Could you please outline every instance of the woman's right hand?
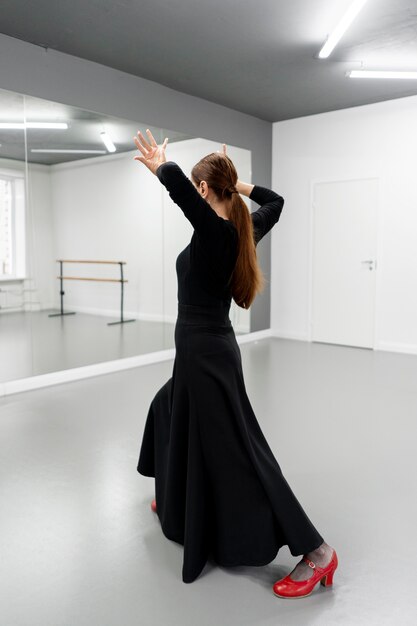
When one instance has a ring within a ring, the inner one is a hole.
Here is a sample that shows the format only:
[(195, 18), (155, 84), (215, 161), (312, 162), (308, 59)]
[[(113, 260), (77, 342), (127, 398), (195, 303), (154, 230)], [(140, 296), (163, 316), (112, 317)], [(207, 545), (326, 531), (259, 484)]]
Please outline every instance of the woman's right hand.
[(236, 184), (236, 188), (239, 194), (249, 197), (254, 187), (254, 184), (245, 183), (239, 180), (238, 180)]
[(138, 137), (134, 137), (135, 144), (142, 154), (144, 156), (135, 156), (134, 159), (143, 163), (152, 173), (156, 175), (156, 171), (162, 163), (166, 162), (165, 149), (168, 142), (168, 138), (166, 138), (161, 146), (158, 146), (150, 130), (145, 129), (149, 139), (149, 143), (140, 131), (137, 132)]
[[(253, 184), (245, 183), (239, 180), (238, 180), (235, 186), (239, 194), (249, 197), (254, 187), (254, 185)], [(226, 144), (222, 143), (222, 154), (226, 156)]]

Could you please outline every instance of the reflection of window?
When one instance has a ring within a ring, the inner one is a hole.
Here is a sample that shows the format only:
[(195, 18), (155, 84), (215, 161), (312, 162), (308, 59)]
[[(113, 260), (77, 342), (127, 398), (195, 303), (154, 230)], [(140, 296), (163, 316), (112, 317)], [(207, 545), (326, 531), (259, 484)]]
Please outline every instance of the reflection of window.
[(20, 170), (6, 168), (8, 169), (0, 169), (0, 279), (19, 278), (25, 278), (26, 256), (25, 213), (25, 185), (24, 176)]
[(0, 176), (0, 275), (6, 276), (10, 276), (14, 274), (13, 259), (12, 255), (14, 246), (12, 231), (12, 221), (13, 217), (12, 213), (13, 199), (13, 183), (11, 179)]

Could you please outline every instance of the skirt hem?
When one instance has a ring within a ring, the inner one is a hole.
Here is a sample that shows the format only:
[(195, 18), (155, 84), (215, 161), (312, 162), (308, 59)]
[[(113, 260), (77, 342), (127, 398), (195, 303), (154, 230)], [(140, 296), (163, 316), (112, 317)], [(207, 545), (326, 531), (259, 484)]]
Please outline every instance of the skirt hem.
[(236, 563), (237, 562), (229, 563), (221, 562), (212, 557), (212, 559), (215, 563), (221, 567), (227, 568), (236, 567), (261, 567), (267, 565), (273, 561), (277, 556), (280, 549), (287, 544), (283, 544), (277, 548), (274, 553), (272, 557), (266, 560), (262, 560), (262, 562), (243, 562), (245, 563), (240, 562)]

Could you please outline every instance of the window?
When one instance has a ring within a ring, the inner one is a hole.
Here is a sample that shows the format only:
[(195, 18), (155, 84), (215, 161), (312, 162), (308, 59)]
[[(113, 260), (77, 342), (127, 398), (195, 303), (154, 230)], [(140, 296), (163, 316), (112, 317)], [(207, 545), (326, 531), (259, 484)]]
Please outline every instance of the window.
[(13, 275), (15, 271), (13, 259), (12, 223), (13, 215), (12, 216), (13, 194), (12, 188), (13, 184), (12, 180), (4, 177), (0, 177), (0, 275), (4, 277)]
[(25, 222), (25, 179), (21, 171), (9, 169), (0, 169), (0, 280), (15, 278), (20, 279), (25, 277), (26, 265), (26, 245)]

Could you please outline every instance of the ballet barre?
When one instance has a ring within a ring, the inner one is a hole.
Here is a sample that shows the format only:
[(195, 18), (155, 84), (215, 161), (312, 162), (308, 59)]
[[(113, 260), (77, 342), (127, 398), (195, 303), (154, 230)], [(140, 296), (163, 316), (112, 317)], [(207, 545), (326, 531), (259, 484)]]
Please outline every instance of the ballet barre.
[[(127, 262), (117, 261), (87, 260), (64, 260), (60, 259), (55, 261), (60, 262), (60, 275), (56, 277), (60, 280), (60, 287), (61, 309), (60, 313), (49, 314), (49, 317), (69, 315), (74, 315), (76, 312), (64, 312), (63, 301), (63, 297), (65, 293), (63, 289), (63, 280), (79, 280), (105, 282), (119, 282), (121, 285), (121, 317), (119, 321), (107, 323), (110, 325), (121, 324), (123, 323), (137, 321), (133, 319), (126, 320), (123, 317), (124, 283), (129, 282), (123, 276), (123, 266)], [(68, 276), (63, 276), (63, 263), (82, 263), (105, 264), (115, 264), (119, 265), (121, 275), (120, 279)]]

